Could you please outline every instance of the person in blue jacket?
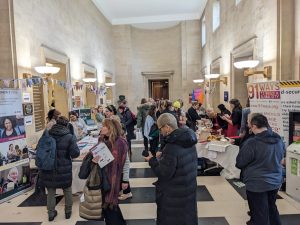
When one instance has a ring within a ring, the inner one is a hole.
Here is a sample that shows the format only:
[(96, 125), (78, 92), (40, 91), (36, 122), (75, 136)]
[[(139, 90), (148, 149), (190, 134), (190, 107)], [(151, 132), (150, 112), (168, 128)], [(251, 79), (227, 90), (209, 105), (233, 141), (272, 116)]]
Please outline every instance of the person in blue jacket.
[(241, 148), (236, 160), (236, 167), (243, 170), (243, 181), (246, 186), (247, 197), (251, 216), (251, 220), (246, 223), (249, 225), (279, 225), (281, 224), (279, 215), (276, 204), (276, 199), (277, 193), (282, 184), (282, 169), (281, 162), (284, 156), (285, 148), (284, 144), (280, 136), (271, 130), (267, 119), (263, 114), (256, 113), (254, 116), (250, 115), (250, 121), (248, 121), (249, 127), (254, 134), (254, 137), (248, 139)]

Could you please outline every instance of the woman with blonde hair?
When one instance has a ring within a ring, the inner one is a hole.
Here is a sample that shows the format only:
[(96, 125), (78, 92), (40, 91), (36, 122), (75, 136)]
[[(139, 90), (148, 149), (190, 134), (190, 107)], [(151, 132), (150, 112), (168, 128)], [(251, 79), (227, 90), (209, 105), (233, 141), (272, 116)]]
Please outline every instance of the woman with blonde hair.
[[(103, 204), (103, 209), (105, 221), (107, 225), (127, 225), (124, 219), (118, 204), (118, 198), (120, 190), (120, 182), (128, 150), (128, 146), (126, 140), (121, 133), (123, 133), (122, 128), (120, 122), (115, 119), (104, 119), (102, 125), (103, 125), (100, 134), (99, 142), (104, 142), (110, 150), (114, 158), (112, 162), (105, 167), (105, 171), (108, 178), (108, 182), (111, 187), (109, 191), (104, 193)], [(99, 159), (97, 156), (93, 160), (94, 163), (98, 163)]]

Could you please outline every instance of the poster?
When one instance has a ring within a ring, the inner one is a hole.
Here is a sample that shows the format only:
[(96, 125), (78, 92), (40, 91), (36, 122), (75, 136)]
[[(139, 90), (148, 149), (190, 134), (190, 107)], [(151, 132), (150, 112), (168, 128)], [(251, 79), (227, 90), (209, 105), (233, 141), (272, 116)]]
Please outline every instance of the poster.
[[(282, 81), (284, 82), (280, 82), (281, 92), (282, 113), (283, 125), (283, 130), (285, 142), (288, 144), (289, 142), (289, 112), (292, 111), (300, 111), (300, 81)], [(300, 128), (299, 124), (295, 124), (296, 131), (294, 136), (296, 137), (300, 135)]]
[(29, 157), (25, 139), (26, 135), (24, 121), (21, 90), (15, 89), (0, 89), (0, 200), (18, 192), (29, 186), (30, 186), (29, 175)]
[(275, 81), (270, 82), (254, 83), (248, 83), (247, 86), (248, 92), (248, 96), (250, 100), (250, 107), (252, 113), (261, 113), (266, 116), (271, 127), (273, 131), (277, 133), (281, 136), (283, 136), (283, 124), (281, 108), (281, 97), (280, 86), (279, 82)]

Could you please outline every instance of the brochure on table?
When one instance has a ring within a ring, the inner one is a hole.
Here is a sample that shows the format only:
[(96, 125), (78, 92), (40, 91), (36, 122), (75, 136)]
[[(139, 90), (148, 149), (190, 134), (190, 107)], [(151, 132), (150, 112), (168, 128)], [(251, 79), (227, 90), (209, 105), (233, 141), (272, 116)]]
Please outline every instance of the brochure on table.
[(29, 187), (30, 187), (29, 153), (26, 147), (26, 136), (22, 106), (22, 97), (21, 90), (15, 89), (0, 89), (0, 202), (6, 198), (16, 194), (21, 191)]

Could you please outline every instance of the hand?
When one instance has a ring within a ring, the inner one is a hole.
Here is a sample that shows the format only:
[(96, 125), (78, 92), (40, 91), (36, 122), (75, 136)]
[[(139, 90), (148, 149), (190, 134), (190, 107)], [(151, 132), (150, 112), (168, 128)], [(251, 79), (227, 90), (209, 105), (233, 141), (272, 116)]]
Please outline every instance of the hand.
[(151, 152), (149, 152), (149, 156), (148, 157), (144, 157), (144, 158), (148, 163), (152, 157), (153, 159), (153, 156)]
[(100, 158), (100, 156), (96, 156), (92, 159), (92, 163), (93, 162), (97, 164), (99, 162)]
[(235, 144), (235, 140), (233, 139), (228, 138), (231, 145), (232, 143), (234, 145)]
[(122, 190), (126, 190), (128, 188), (129, 184), (127, 183), (122, 183)]
[(163, 153), (159, 151), (157, 152), (156, 153), (156, 157), (159, 158), (160, 158), (162, 154)]

